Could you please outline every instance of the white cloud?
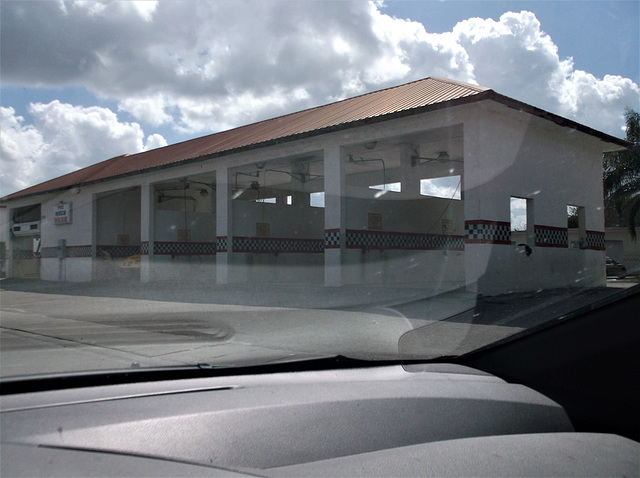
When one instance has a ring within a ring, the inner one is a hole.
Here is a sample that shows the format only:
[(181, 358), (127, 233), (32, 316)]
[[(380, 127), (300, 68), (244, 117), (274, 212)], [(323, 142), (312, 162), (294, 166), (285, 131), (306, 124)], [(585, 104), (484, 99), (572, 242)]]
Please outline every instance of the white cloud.
[[(543, 29), (533, 12), (506, 12), (498, 20), (473, 18), (458, 23), (451, 32), (429, 34), (420, 23), (390, 17), (382, 12), (380, 4), (365, 1), (243, 2), (220, 0), (213, 2), (125, 2), (13, 2), (3, 5), (3, 55), (3, 81), (11, 83), (83, 86), (100, 96), (118, 100), (119, 109), (152, 126), (171, 125), (178, 131), (195, 134), (238, 125), (432, 75), (473, 82), (613, 134), (620, 134), (623, 108), (640, 103), (640, 90), (631, 80), (613, 76), (599, 78), (574, 68), (571, 58), (560, 59), (557, 47)], [(306, 92), (302, 95), (289, 95), (295, 90)], [(74, 35), (60, 35), (65, 31), (73, 31)]]
[(525, 231), (527, 228), (527, 200), (522, 198), (512, 197), (510, 201), (510, 219), (511, 225), (510, 229), (513, 231)]
[(0, 107), (0, 155), (2, 159), (2, 167), (0, 171), (0, 195), (4, 195), (34, 184), (33, 178), (38, 177), (37, 170), (37, 160), (43, 153), (42, 148), (44, 147), (42, 135), (34, 126), (24, 125), (24, 118), (16, 115), (13, 108)]
[[(113, 100), (145, 128), (170, 127), (178, 134), (191, 135), (209, 133), (433, 75), (444, 76), (490, 87), (498, 92), (621, 137), (624, 108), (640, 104), (640, 88), (629, 79), (611, 75), (600, 78), (575, 68), (571, 58), (560, 58), (556, 45), (532, 12), (505, 12), (498, 20), (473, 18), (460, 22), (449, 33), (428, 33), (422, 24), (385, 15), (382, 3), (361, 1), (243, 2), (228, 0), (186, 2), (177, 0), (164, 2), (144, 1), (137, 2), (119, 1), (1, 2), (3, 85), (85, 88), (102, 99)], [(114, 113), (104, 109), (80, 109), (56, 102), (32, 107), (33, 120), (14, 117), (5, 139), (26, 158), (46, 157), (51, 177), (64, 167), (75, 168), (108, 157), (114, 152), (134, 152), (145, 148), (143, 129), (138, 123), (120, 123)], [(163, 144), (156, 136), (151, 135), (146, 144)], [(42, 137), (34, 143), (23, 139), (28, 135)]]
[(133, 9), (143, 20), (147, 21), (151, 21), (158, 4), (157, 0), (128, 0), (128, 1), (119, 2), (126, 5), (125, 6)]
[(185, 133), (226, 130), (237, 126), (250, 123), (275, 116), (289, 109), (296, 110), (304, 108), (309, 97), (308, 92), (303, 88), (296, 88), (288, 91), (276, 86), (271, 89), (262, 92), (258, 95), (251, 91), (238, 91), (235, 95), (232, 91), (228, 96), (215, 99), (199, 99), (181, 98), (173, 105), (179, 110), (180, 115), (174, 124), (175, 128)]
[(422, 195), (448, 199), (461, 200), (460, 185), (460, 176), (448, 176), (450, 177), (445, 177), (426, 179), (420, 179), (420, 194)]
[(524, 11), (519, 13), (508, 12), (502, 15), (499, 20), (473, 18), (456, 24), (453, 31), (458, 40), (458, 44), (464, 48), (473, 67), (473, 76), (479, 84), (490, 87), (498, 92), (606, 132), (619, 136), (625, 107), (638, 105), (640, 101), (640, 88), (629, 79), (608, 75), (600, 79), (586, 72), (574, 69), (572, 58), (560, 59), (556, 45), (548, 35), (542, 31), (540, 23), (533, 13)]
[(116, 1), (94, 0), (61, 0), (58, 4), (61, 11), (65, 14), (69, 14), (69, 9), (74, 9), (81, 10), (92, 16), (104, 15), (117, 17), (127, 15), (137, 15), (143, 20), (148, 22), (152, 20), (153, 16), (158, 4), (156, 0), (120, 0)]
[(127, 112), (136, 118), (153, 126), (159, 126), (171, 122), (172, 118), (165, 110), (171, 104), (171, 100), (160, 94), (144, 97), (131, 97), (123, 99), (118, 105), (118, 110)]
[(147, 137), (143, 150), (145, 151), (167, 146), (167, 142), (164, 137), (158, 134), (152, 134)]
[(601, 80), (588, 73), (578, 70), (574, 70), (561, 81), (558, 87), (559, 113), (564, 116), (575, 118), (588, 125), (608, 132), (617, 136), (622, 136), (624, 107), (639, 107), (640, 89), (629, 79), (614, 75), (607, 75)]
[(164, 138), (158, 134), (150, 135), (145, 144), (143, 131), (139, 124), (119, 122), (117, 115), (107, 108), (93, 107), (84, 108), (62, 103), (56, 100), (47, 104), (37, 103), (30, 105), (29, 112), (33, 119), (33, 125), (25, 124), (24, 118), (16, 115), (13, 108), (1, 108), (0, 152), (2, 157), (2, 195), (8, 194), (14, 191), (124, 153), (131, 153), (166, 145)]
[(511, 231), (526, 231), (527, 227), (526, 219), (526, 215), (524, 213), (512, 212), (510, 218), (511, 223), (510, 228)]

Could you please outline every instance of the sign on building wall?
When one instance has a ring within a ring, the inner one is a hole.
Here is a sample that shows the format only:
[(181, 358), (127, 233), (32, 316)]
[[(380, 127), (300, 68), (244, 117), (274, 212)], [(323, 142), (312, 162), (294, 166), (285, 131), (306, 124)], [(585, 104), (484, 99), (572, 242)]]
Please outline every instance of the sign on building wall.
[(261, 237), (270, 237), (270, 223), (256, 223), (256, 236)]
[(72, 203), (71, 202), (67, 203), (60, 203), (54, 206), (54, 225), (72, 224)]
[(382, 228), (382, 216), (381, 214), (373, 213), (368, 213), (368, 228), (371, 230), (381, 230)]
[(177, 241), (180, 242), (190, 242), (191, 240), (191, 230), (189, 229), (178, 229), (177, 232)]
[(117, 234), (116, 239), (116, 244), (119, 245), (129, 245), (130, 243), (130, 235), (128, 234)]

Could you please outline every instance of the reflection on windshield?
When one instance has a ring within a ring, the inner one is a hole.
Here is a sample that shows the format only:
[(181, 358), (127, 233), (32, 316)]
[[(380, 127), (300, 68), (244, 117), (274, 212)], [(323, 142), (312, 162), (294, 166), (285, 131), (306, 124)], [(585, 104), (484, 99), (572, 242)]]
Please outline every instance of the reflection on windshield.
[(342, 355), (366, 359), (433, 359), (464, 354), (527, 331), (615, 294), (616, 286), (632, 286), (635, 280), (619, 268), (616, 284), (607, 282), (607, 243), (603, 213), (602, 154), (624, 151), (632, 144), (469, 83), (433, 77), (133, 155), (118, 156), (3, 198), (2, 219), (8, 276), (2, 283), (2, 376), (62, 371), (194, 364), (237, 365)]
[(614, 298), (620, 288), (563, 289), (485, 297), (460, 289), (424, 298), (416, 290), (346, 286), (338, 290), (321, 287), (269, 284), (210, 288), (195, 284), (71, 284), (9, 279), (2, 282), (2, 373), (4, 377), (52, 372), (175, 366), (205, 363), (221, 366), (253, 365), (340, 355), (369, 360), (409, 359), (430, 359), (463, 354), (534, 328), (560, 317), (568, 317), (575, 310)]

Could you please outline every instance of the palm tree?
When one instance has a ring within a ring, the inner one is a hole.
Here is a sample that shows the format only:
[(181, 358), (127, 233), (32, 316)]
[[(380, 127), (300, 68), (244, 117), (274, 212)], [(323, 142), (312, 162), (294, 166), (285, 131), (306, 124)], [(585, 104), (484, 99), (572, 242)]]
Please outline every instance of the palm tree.
[(632, 147), (628, 150), (604, 154), (604, 187), (605, 205), (615, 209), (619, 216), (627, 220), (630, 236), (636, 241), (636, 223), (640, 221), (640, 113), (628, 108), (625, 112), (626, 120), (626, 140), (632, 143)]

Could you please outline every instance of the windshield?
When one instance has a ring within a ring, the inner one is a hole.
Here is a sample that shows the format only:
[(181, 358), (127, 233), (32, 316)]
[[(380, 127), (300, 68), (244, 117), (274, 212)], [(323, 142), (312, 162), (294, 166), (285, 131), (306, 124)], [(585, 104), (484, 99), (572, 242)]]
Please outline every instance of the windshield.
[(226, 367), (286, 362), (340, 355), (367, 360), (443, 360), (514, 338), (614, 299), (640, 279), (639, 209), (639, 4), (631, 1), (554, 2), (274, 1), (1, 2), (2, 122), (0, 375), (4, 378), (40, 374), (205, 364)]

